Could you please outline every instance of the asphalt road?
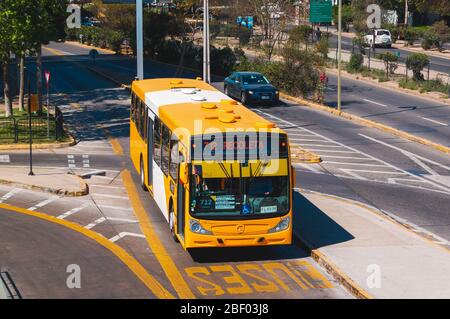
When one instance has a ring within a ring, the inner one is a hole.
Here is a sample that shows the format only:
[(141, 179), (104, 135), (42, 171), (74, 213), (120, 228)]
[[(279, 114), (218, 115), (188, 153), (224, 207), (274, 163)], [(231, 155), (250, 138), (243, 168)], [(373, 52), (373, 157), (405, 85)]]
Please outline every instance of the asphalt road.
[[(365, 82), (346, 78), (342, 78), (342, 109), (349, 112), (396, 128), (450, 147), (450, 105), (441, 102), (423, 98), (417, 96), (382, 88)], [(332, 107), (337, 107), (337, 76), (329, 74), (329, 82), (325, 97), (326, 104)]]
[[(58, 299), (71, 298), (155, 298), (126, 266), (109, 251), (92, 240), (74, 231), (38, 218), (14, 212), (4, 208), (0, 208), (0, 241), (2, 245), (0, 252), (0, 265), (2, 273), (6, 272), (22, 298), (30, 299), (39, 298), (54, 298)], [(69, 277), (75, 273), (74, 269), (80, 269), (80, 286), (76, 286), (77, 279)]]
[[(289, 133), (291, 143), (297, 143), (321, 155), (325, 161), (321, 164), (296, 166), (298, 187), (357, 200), (374, 206), (400, 220), (437, 235), (435, 239), (444, 243), (450, 239), (450, 160), (448, 156), (423, 146), (316, 111), (290, 104), (284, 104), (276, 107), (254, 107), (255, 111), (275, 122)], [(117, 172), (124, 168), (131, 170), (136, 186), (138, 177), (131, 166), (127, 155), (129, 146), (127, 120), (129, 97), (126, 91), (86, 69), (86, 64), (92, 62), (76, 50), (77, 55), (58, 57), (50, 56), (45, 59), (45, 67), (53, 70), (52, 100), (62, 106), (67, 121), (80, 140), (76, 147), (61, 150), (36, 152), (36, 160), (43, 166), (69, 166), (68, 155), (76, 154), (77, 170), (106, 169), (110, 170), (103, 186), (99, 185), (102, 178), (95, 178), (90, 182), (98, 187), (92, 198), (76, 201), (60, 198), (41, 208), (47, 213), (57, 216), (73, 210), (87, 201), (93, 208), (69, 216), (71, 220), (96, 231), (110, 239), (125, 232), (134, 234), (116, 242), (136, 256), (149, 272), (175, 295), (174, 290), (170, 288), (170, 277), (157, 261), (157, 257), (142, 237), (142, 233), (130, 211), (123, 184)], [(196, 297), (243, 298), (325, 298), (348, 297), (347, 293), (322, 270), (296, 243), (292, 246), (257, 249), (215, 249), (186, 252), (171, 240), (165, 220), (147, 193), (138, 190), (138, 195), (164, 248)], [(106, 56), (98, 59), (97, 63), (116, 72), (134, 74), (134, 61)], [(26, 208), (46, 200), (47, 196), (35, 193), (10, 196), (4, 202)], [(164, 64), (146, 63), (146, 77), (175, 74), (174, 68)], [(26, 152), (0, 152), (11, 160), (1, 165), (26, 165)], [(305, 271), (305, 267), (314, 270), (306, 288), (291, 272)], [(255, 269), (267, 285), (262, 289), (244, 269)], [(229, 274), (242, 277), (244, 283), (236, 289), (225, 279)], [(123, 150), (123, 155), (118, 155), (108, 142), (112, 138), (118, 140)], [(90, 167), (82, 167), (82, 155), (89, 155)], [(0, 197), (10, 193), (10, 189), (1, 189)], [(105, 207), (121, 206), (120, 213)], [(61, 44), (67, 53), (73, 48), (69, 45)], [(274, 275), (273, 269), (281, 269), (281, 274)], [(103, 225), (100, 221), (109, 220), (112, 224)], [(118, 222), (110, 218), (121, 218), (127, 221)], [(103, 209), (97, 210), (98, 204), (103, 205)], [(397, 99), (405, 98), (399, 92)], [(116, 198), (104, 198), (109, 194)], [(296, 207), (297, 212), (303, 207)]]
[[(430, 62), (430, 69), (438, 72), (446, 74), (450, 74), (450, 59), (436, 56), (432, 55), (428, 55)], [(389, 52), (400, 52), (399, 62), (405, 63), (406, 59), (412, 52), (407, 50), (392, 48), (386, 48), (376, 47), (376, 54), (380, 53)], [(342, 39), (342, 49), (348, 51), (352, 51), (353, 47), (352, 38), (347, 37), (343, 36)], [(330, 40), (330, 48), (337, 48), (337, 35), (333, 34)]]
[[(95, 176), (88, 180), (91, 195), (79, 198), (67, 198), (31, 191), (22, 191), (9, 187), (0, 187), (0, 202), (24, 208), (39, 207), (39, 211), (75, 223), (93, 231), (115, 243), (132, 255), (145, 269), (174, 296), (191, 296), (198, 298), (348, 298), (352, 297), (314, 261), (297, 242), (288, 247), (266, 247), (235, 249), (212, 249), (185, 251), (170, 236), (167, 223), (154, 202), (147, 193), (138, 189), (138, 177), (129, 160), (129, 137), (128, 133), (129, 93), (85, 68), (91, 62), (75, 50), (77, 55), (49, 56), (44, 59), (44, 66), (52, 71), (52, 89), (51, 100), (61, 106), (66, 122), (77, 137), (79, 143), (74, 147), (49, 151), (35, 151), (35, 167), (67, 167), (79, 172), (88, 172), (94, 170), (106, 170), (106, 176)], [(14, 276), (18, 289), (26, 296), (49, 296), (66, 288), (55, 285), (54, 292), (49, 288), (48, 295), (29, 284), (21, 269), (14, 270), (14, 263), (4, 265), (0, 260), (0, 267), (7, 267)], [(9, 158), (0, 165), (25, 166), (28, 159), (26, 151), (0, 152), (4, 159)], [(87, 297), (106, 297), (101, 291), (105, 277), (86, 277), (95, 288)], [(43, 248), (40, 252), (41, 258), (60, 254), (64, 244), (69, 245), (79, 239), (61, 236), (68, 240), (59, 242), (60, 248), (51, 252)], [(118, 272), (116, 264), (106, 259), (92, 258), (92, 264)], [(120, 63), (121, 59), (112, 58), (100, 64), (127, 70), (131, 62)], [(135, 204), (144, 208), (150, 222), (142, 223), (134, 214)], [(154, 75), (172, 72), (166, 65), (154, 64), (160, 70), (147, 69), (145, 73)], [(77, 263), (86, 250), (75, 243), (73, 247), (74, 254), (73, 263)], [(39, 230), (52, 236), (56, 226), (40, 223)], [(52, 272), (43, 272), (38, 279), (53, 285)], [(150, 227), (158, 240), (147, 241), (142, 231)], [(132, 172), (132, 187), (119, 172), (124, 169)], [(109, 288), (111, 297), (123, 297), (113, 294), (115, 287), (112, 282)], [(127, 285), (128, 278), (125, 274), (118, 285)], [(127, 289), (141, 285), (133, 279)], [(70, 53), (73, 46), (66, 45), (63, 50)], [(117, 145), (112, 147), (112, 139), (120, 144), (119, 151)], [(44, 239), (36, 238), (37, 243), (45, 243)], [(132, 201), (130, 192), (137, 194)], [(147, 297), (152, 298), (154, 294), (147, 292)], [(140, 294), (140, 290), (136, 289), (136, 295)], [(24, 254), (32, 255), (28, 250)]]

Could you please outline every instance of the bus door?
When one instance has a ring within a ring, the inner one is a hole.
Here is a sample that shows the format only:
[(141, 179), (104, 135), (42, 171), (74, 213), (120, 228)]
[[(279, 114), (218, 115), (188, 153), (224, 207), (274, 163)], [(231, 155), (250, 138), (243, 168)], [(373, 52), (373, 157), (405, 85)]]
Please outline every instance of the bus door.
[[(178, 176), (177, 191), (177, 234), (184, 239), (185, 217), (185, 201), (186, 197), (185, 195), (186, 193), (185, 186), (180, 180), (180, 176)], [(179, 159), (183, 158), (183, 155), (180, 151), (179, 155)], [(178, 169), (178, 174), (180, 174), (180, 169)]]
[(153, 130), (153, 120), (149, 117), (147, 117), (147, 122), (148, 120), (147, 126), (148, 130), (147, 131), (147, 151), (148, 175), (148, 179), (147, 184), (153, 188)]

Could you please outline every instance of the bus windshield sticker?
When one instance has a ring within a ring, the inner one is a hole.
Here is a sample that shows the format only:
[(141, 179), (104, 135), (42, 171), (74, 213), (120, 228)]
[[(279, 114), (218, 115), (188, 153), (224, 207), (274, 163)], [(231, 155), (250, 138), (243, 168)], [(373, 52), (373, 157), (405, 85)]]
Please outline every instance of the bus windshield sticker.
[(260, 209), (261, 213), (273, 213), (277, 212), (277, 206), (262, 206)]

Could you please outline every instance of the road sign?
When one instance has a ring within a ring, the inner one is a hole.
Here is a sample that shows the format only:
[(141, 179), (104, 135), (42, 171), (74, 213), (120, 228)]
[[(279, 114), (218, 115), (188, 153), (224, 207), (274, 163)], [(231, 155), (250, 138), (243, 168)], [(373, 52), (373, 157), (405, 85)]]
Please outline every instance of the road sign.
[(313, 23), (330, 23), (332, 20), (332, 1), (330, 0), (311, 0), (310, 3), (310, 22)]
[(241, 17), (243, 16), (238, 16), (236, 21), (238, 25), (241, 25), (250, 29), (252, 29), (254, 24), (254, 21), (253, 16), (247, 16)]
[(48, 86), (50, 79), (50, 71), (47, 70), (45, 71), (44, 72), (46, 83)]

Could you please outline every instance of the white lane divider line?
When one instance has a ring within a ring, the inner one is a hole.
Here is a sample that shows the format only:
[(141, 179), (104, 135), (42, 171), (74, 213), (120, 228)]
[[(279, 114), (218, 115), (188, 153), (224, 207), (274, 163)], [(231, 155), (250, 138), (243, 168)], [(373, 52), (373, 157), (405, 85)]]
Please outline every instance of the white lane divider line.
[(389, 107), (387, 105), (371, 100), (367, 99), (363, 99), (364, 101), (377, 105), (385, 107)]
[(106, 205), (96, 205), (100, 208), (104, 208), (109, 209), (119, 210), (132, 211), (133, 209), (129, 207), (114, 206)]
[(89, 184), (90, 187), (106, 188), (117, 189), (126, 189), (122, 186), (107, 185), (97, 184)]
[(16, 194), (22, 191), (23, 190), (19, 188), (15, 188), (13, 189), (7, 193), (3, 195), (0, 199), (0, 203), (2, 203), (7, 200), (14, 196)]
[(321, 162), (324, 164), (345, 165), (360, 166), (380, 167), (386, 167), (386, 166), (381, 164), (363, 163), (352, 163), (344, 162), (326, 161)]
[(67, 155), (68, 167), (71, 168), (76, 168), (75, 158), (74, 155)]
[(89, 168), (90, 166), (90, 164), (89, 155), (84, 154), (83, 156), (82, 154), (82, 159), (84, 169), (85, 168)]
[(418, 116), (418, 117), (433, 123), (443, 126), (449, 126), (449, 124), (443, 123), (429, 118), (423, 117)]
[(332, 145), (316, 144), (309, 144), (301, 143), (303, 144), (298, 144), (299, 146), (306, 147), (322, 147), (337, 148), (341, 148), (341, 146), (336, 145)]
[(42, 201), (35, 205), (27, 209), (33, 211), (44, 206), (49, 204), (59, 199), (59, 196), (53, 196), (49, 198), (43, 201)]
[(322, 171), (320, 167), (321, 166), (312, 166), (315, 164), (308, 164), (298, 163), (294, 163), (293, 166), (298, 168), (302, 168), (316, 173), (321, 173)]
[(357, 157), (343, 156), (327, 155), (323, 155), (322, 158), (328, 158), (345, 159), (362, 160), (374, 161), (372, 159), (364, 157)]
[(141, 238), (145, 238), (145, 235), (141, 234), (134, 233), (128, 232), (122, 232), (117, 235), (109, 239), (109, 241), (114, 242), (115, 242), (120, 239), (127, 236)]
[(0, 163), (10, 163), (10, 157), (7, 153), (6, 155), (0, 155)]
[(128, 200), (129, 198), (126, 196), (112, 195), (100, 193), (91, 193), (91, 196), (94, 196), (103, 197), (117, 199), (124, 199)]
[(85, 226), (84, 227), (84, 228), (89, 229), (91, 229), (101, 223), (107, 220), (106, 219), (105, 217), (104, 217), (102, 217), (89, 224)]
[(64, 219), (88, 207), (89, 207), (89, 203), (84, 203), (84, 204), (78, 207), (76, 207), (56, 217), (59, 219)]

